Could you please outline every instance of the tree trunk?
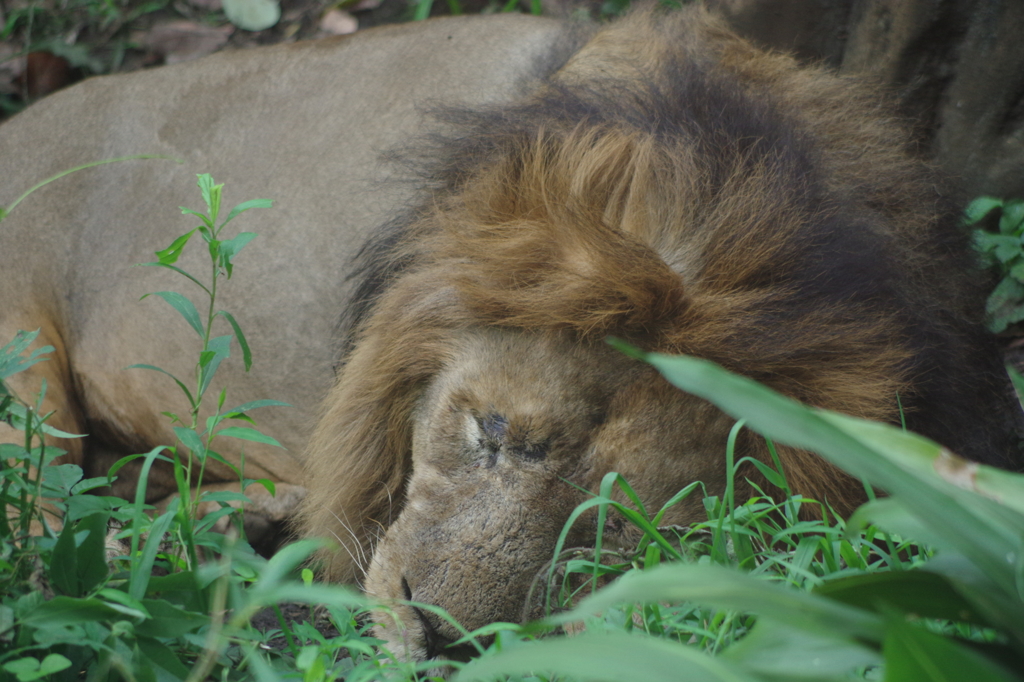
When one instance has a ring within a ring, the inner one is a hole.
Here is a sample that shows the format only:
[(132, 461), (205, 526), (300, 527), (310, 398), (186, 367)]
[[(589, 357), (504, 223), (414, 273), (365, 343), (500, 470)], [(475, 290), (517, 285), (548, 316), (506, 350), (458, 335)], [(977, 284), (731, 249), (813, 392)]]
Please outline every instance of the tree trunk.
[(708, 4), (724, 14), (738, 31), (762, 45), (794, 53), (804, 62), (822, 62), (843, 72), (871, 77), (894, 95), (902, 111), (914, 124), (922, 150), (933, 157), (960, 181), (967, 197), (984, 194), (1006, 197), (1024, 197), (1024, 38), (1024, 3), (1019, 0), (708, 0)]

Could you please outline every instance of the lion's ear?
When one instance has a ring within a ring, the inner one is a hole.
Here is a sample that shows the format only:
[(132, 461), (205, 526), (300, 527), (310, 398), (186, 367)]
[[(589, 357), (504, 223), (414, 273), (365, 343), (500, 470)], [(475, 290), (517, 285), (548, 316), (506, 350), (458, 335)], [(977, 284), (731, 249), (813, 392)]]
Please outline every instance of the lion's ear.
[(590, 132), (543, 133), (540, 138), (515, 150), (498, 165), (471, 181), (457, 200), (441, 207), (432, 219), (438, 221), (435, 262), (446, 263), (449, 279), (461, 297), (462, 304), (482, 322), (533, 329), (562, 328), (590, 335), (654, 333), (685, 310), (687, 304), (682, 280), (649, 244), (666, 216), (649, 214), (651, 194), (661, 190), (650, 170), (650, 141), (633, 133), (602, 129), (600, 137)]
[(412, 412), (427, 380), (439, 370), (449, 332), (447, 327), (429, 324), (432, 317), (447, 317), (434, 309), (455, 297), (439, 295), (436, 285), (412, 274), (393, 286), (374, 308), (323, 407), (307, 450), (306, 476), (317, 481), (305, 498), (298, 523), (306, 536), (325, 538), (338, 543), (342, 551), (324, 550), (319, 557), (324, 563), (324, 577), (334, 582), (359, 582), (367, 567), (375, 543), (398, 516), (404, 504), (406, 480), (411, 472)]

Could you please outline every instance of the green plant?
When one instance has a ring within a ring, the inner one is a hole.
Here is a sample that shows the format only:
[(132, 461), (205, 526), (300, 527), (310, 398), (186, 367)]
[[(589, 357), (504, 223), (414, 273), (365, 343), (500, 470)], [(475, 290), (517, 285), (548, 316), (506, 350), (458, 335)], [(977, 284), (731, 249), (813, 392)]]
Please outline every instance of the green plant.
[(997, 274), (999, 281), (987, 300), (986, 311), (990, 330), (996, 333), (1004, 331), (1007, 327), (1024, 319), (1024, 200), (1016, 199), (1005, 200), (984, 196), (976, 199), (969, 204), (965, 213), (965, 224), (969, 226), (979, 225), (993, 210), (1000, 210), (997, 233), (979, 227), (974, 230), (974, 245), (986, 262)]
[(162, 155), (132, 155), (121, 157), (101, 160), (80, 165), (60, 172), (34, 185), (19, 196), (7, 207), (0, 206), (0, 221), (7, 217), (14, 208), (34, 192), (46, 185), (74, 172), (106, 164), (141, 159), (160, 159), (171, 160), (181, 164), (181, 161)]
[[(202, 220), (200, 226), (179, 238), (150, 265), (175, 270), (203, 289), (210, 302), (204, 319), (184, 297), (168, 292), (157, 293), (183, 315), (202, 340), (193, 390), (176, 379), (192, 408), (186, 417), (173, 416), (181, 442), (176, 448), (158, 447), (145, 455), (134, 503), (84, 493), (110, 483), (110, 477), (83, 480), (78, 465), (53, 462), (62, 452), (45, 444), (43, 434), (70, 437), (49, 427), (40, 409), (42, 394), (31, 404), (24, 402), (0, 381), (0, 419), (24, 433), (24, 443), (0, 445), (0, 491), (8, 510), (0, 522), (0, 679), (54, 679), (125, 680), (241, 678), (274, 668), (258, 647), (264, 637), (247, 624), (253, 612), (282, 601), (330, 604), (334, 614), (353, 614), (366, 607), (365, 600), (342, 588), (299, 583), (289, 577), (316, 546), (308, 541), (291, 545), (267, 562), (254, 554), (241, 539), (211, 532), (213, 518), (238, 512), (226, 504), (239, 498), (196, 494), (187, 487), (192, 474), (200, 482), (205, 460), (219, 457), (209, 446), (217, 436), (269, 442), (253, 428), (221, 426), (228, 419), (249, 421), (246, 411), (279, 402), (261, 401), (223, 412), (224, 392), (219, 393), (217, 411), (200, 424), (198, 413), (218, 365), (227, 358), (230, 339), (238, 339), (247, 367), (251, 361), (245, 339), (232, 316), (215, 308), (217, 281), (231, 275), (234, 258), (253, 235), (222, 239), (225, 224), (244, 211), (269, 202), (244, 202), (218, 223), (222, 187), (202, 175), (199, 184), (208, 212), (183, 211)], [(144, 501), (147, 472), (157, 459), (173, 459), (183, 494), (155, 518)], [(37, 333), (21, 333), (0, 351), (0, 380), (4, 380), (44, 359), (50, 347), (27, 352)], [(197, 232), (204, 238), (211, 261), (210, 282), (203, 283), (174, 264), (190, 237)], [(193, 511), (198, 500), (221, 502), (221, 511), (196, 520)], [(42, 502), (60, 513), (62, 529), (43, 523)], [(226, 320), (233, 333), (223, 337), (211, 336), (210, 328), (218, 316)], [(108, 539), (110, 520), (123, 527)]]
[[(1024, 476), (965, 462), (928, 440), (892, 427), (806, 407), (703, 360), (643, 353), (622, 345), (623, 350), (652, 364), (675, 385), (707, 399), (775, 441), (812, 450), (874, 484), (884, 485), (891, 496), (866, 503), (849, 522), (848, 537), (855, 541), (870, 519), (892, 532), (928, 543), (937, 550), (934, 558), (881, 572), (841, 576), (821, 581), (810, 594), (719, 566), (675, 564), (630, 573), (566, 613), (550, 617), (536, 629), (586, 620), (589, 632), (574, 638), (520, 643), (467, 665), (455, 679), (462, 681), (543, 670), (578, 678), (600, 680), (676, 680), (681, 678), (715, 680), (835, 680), (856, 678), (888, 680), (1021, 680), (1024, 658)], [(705, 606), (724, 619), (739, 613), (750, 626), (715, 658), (680, 644), (598, 628), (591, 614), (634, 608), (629, 604), (661, 605), (682, 603)]]
[[(232, 338), (241, 348), (245, 370), (249, 372), (252, 362), (251, 352), (245, 336), (233, 315), (216, 307), (217, 290), (221, 279), (230, 279), (234, 268), (233, 260), (256, 235), (244, 231), (229, 239), (223, 239), (223, 229), (237, 216), (252, 208), (270, 208), (271, 201), (263, 199), (246, 201), (233, 208), (223, 222), (218, 223), (223, 185), (216, 185), (209, 174), (199, 175), (198, 185), (207, 208), (207, 214), (182, 207), (181, 213), (199, 218), (202, 224), (178, 237), (166, 248), (156, 252), (157, 261), (140, 265), (165, 268), (180, 274), (199, 288), (207, 298), (204, 315), (200, 315), (192, 301), (178, 292), (164, 291), (146, 294), (160, 297), (179, 313), (200, 338), (201, 346), (194, 372), (192, 390), (182, 380), (153, 365), (134, 365), (130, 367), (152, 370), (170, 376), (186, 397), (191, 409), (186, 416), (166, 412), (181, 446), (172, 450), (174, 473), (182, 503), (178, 511), (179, 530), (183, 534), (189, 565), (197, 566), (195, 535), (196, 512), (201, 502), (218, 502), (222, 510), (205, 516), (199, 529), (208, 542), (218, 543), (219, 535), (205, 533), (219, 517), (233, 512), (230, 502), (245, 502), (244, 494), (226, 492), (202, 493), (202, 484), (207, 463), (212, 459), (235, 471), (244, 487), (257, 482), (274, 494), (274, 485), (270, 480), (247, 481), (242, 471), (212, 449), (215, 437), (226, 437), (278, 446), (277, 441), (253, 428), (242, 426), (222, 426), (223, 421), (234, 420), (254, 423), (247, 413), (261, 407), (287, 405), (274, 399), (253, 401), (222, 412), (226, 397), (224, 389), (218, 394), (216, 411), (201, 423), (200, 416), (209, 387), (223, 360), (229, 357)], [(210, 272), (205, 281), (175, 265), (189, 242), (197, 232), (205, 242), (210, 259)], [(213, 326), (217, 318), (223, 318), (231, 329), (230, 335), (212, 336)], [(131, 460), (127, 458), (116, 464), (111, 474)]]

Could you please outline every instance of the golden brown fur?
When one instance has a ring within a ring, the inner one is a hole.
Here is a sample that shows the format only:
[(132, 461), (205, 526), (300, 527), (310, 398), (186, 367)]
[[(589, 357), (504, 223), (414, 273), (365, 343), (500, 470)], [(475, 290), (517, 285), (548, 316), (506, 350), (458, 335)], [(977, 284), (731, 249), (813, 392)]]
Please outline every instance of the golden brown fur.
[[(467, 627), (522, 617), (527, 584), (548, 559), (561, 525), (583, 496), (565, 481), (593, 491), (607, 471), (623, 472), (652, 509), (692, 480), (702, 480), (714, 495), (724, 486), (722, 455), (731, 420), (703, 401), (677, 393), (653, 372), (611, 352), (601, 339), (614, 333), (647, 349), (705, 357), (810, 404), (869, 418), (898, 421), (900, 400), (911, 425), (973, 457), (1006, 463), (1007, 447), (995, 416), (1002, 402), (992, 347), (977, 327), (981, 304), (964, 239), (930, 169), (909, 155), (904, 134), (868, 86), (753, 49), (699, 9), (674, 14), (642, 12), (602, 30), (534, 94), (516, 105), (444, 114), (455, 132), (426, 146), (424, 178), (431, 190), (421, 206), (368, 247), (352, 349), (313, 435), (307, 461), (309, 488), (301, 519), (306, 534), (336, 538), (343, 548), (323, 554), (329, 579), (364, 581), (368, 591), (385, 600), (409, 599), (442, 605)], [(848, 513), (862, 496), (856, 483), (809, 453), (782, 448), (781, 459), (793, 489)], [(380, 633), (417, 660), (439, 657), (456, 633), (420, 610), (400, 607), (400, 625), (382, 624)], [(698, 500), (672, 510), (665, 522), (686, 524), (702, 516)], [(740, 454), (767, 458), (762, 440), (745, 432)], [(593, 529), (575, 529), (578, 542), (593, 542)]]

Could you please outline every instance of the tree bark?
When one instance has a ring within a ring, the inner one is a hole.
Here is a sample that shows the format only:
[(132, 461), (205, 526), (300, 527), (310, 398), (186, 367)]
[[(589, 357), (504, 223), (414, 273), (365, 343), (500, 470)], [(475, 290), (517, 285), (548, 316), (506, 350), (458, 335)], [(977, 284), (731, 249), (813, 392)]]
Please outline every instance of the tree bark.
[(872, 78), (895, 97), (902, 114), (911, 121), (922, 151), (936, 159), (960, 184), (967, 196), (986, 194), (1004, 197), (1024, 197), (1024, 39), (1024, 3), (1014, 0), (708, 0), (708, 4), (727, 17), (737, 30), (762, 46), (794, 53), (803, 62), (821, 62), (842, 72)]

